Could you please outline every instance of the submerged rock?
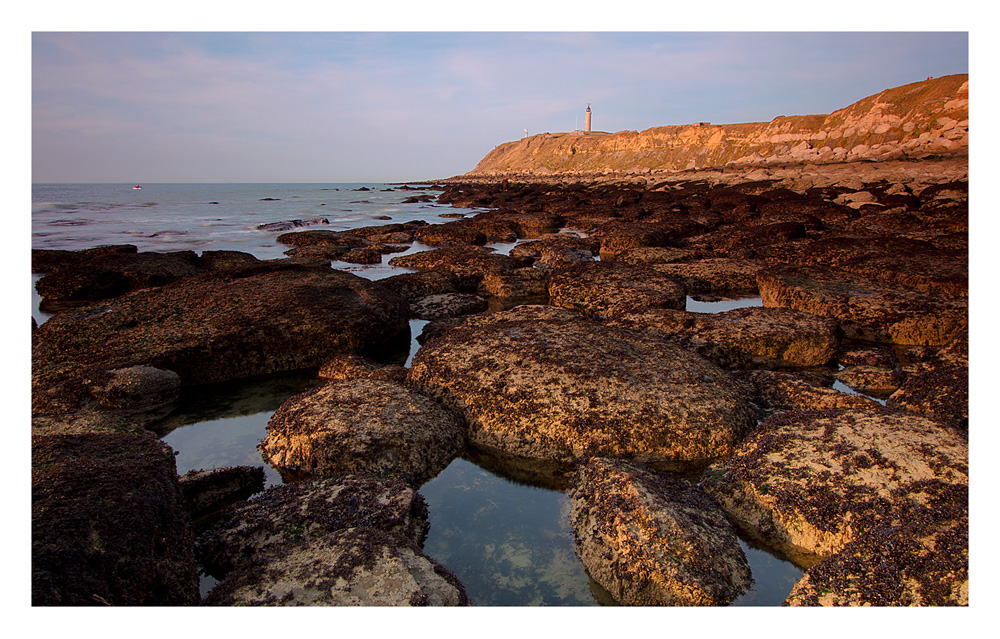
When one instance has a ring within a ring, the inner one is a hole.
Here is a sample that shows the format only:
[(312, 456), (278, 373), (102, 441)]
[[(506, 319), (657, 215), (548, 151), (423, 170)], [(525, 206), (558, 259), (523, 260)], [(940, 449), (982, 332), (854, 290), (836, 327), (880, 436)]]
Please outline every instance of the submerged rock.
[(427, 510), (423, 499), (414, 489), (395, 479), (380, 480), (369, 476), (348, 476), (280, 486), (267, 490), (252, 501), (229, 509), (215, 526), (200, 537), (201, 561), (208, 573), (223, 579), (205, 598), (209, 605), (468, 605), (467, 594), (456, 578), (418, 549), (427, 528)]
[(275, 412), (267, 426), (268, 436), (259, 446), (265, 459), (278, 469), (315, 476), (362, 473), (383, 476), (397, 473), (417, 486), (437, 474), (459, 455), (464, 447), (464, 427), (456, 416), (435, 402), (396, 383), (369, 378), (335, 381), (292, 397)]
[(752, 424), (752, 413), (747, 399), (724, 370), (665, 339), (597, 324), (569, 310), (545, 306), (521, 306), (509, 311), (465, 318), (424, 334), (428, 337), (411, 364), (408, 380), (455, 410), (469, 422), (471, 443), (484, 448), (537, 459), (570, 459), (594, 454), (643, 460), (701, 460), (727, 454)]
[(681, 477), (667, 473), (658, 473), (631, 463), (595, 458), (580, 466), (576, 486), (571, 495), (571, 516), (581, 558), (590, 575), (621, 603), (627, 605), (727, 605), (748, 589), (752, 581), (751, 571), (733, 528), (717, 505), (699, 488)]

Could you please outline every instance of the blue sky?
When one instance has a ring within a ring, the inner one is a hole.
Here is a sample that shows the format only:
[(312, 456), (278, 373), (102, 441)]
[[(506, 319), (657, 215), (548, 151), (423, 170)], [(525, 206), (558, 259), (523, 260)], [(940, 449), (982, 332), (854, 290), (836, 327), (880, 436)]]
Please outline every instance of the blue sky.
[[(969, 38), (967, 32), (836, 32), (502, 31), (361, 31), (281, 32), (143, 31), (95, 32), (87, 25), (78, 31), (34, 28), (31, 37), (32, 181), (184, 182), (193, 181), (398, 181), (452, 176), (470, 170), (493, 146), (531, 134), (582, 129), (585, 105), (592, 103), (594, 129), (613, 132), (700, 121), (719, 123), (767, 121), (779, 115), (828, 113), (881, 90), (934, 76), (969, 72)], [(664, 19), (647, 23), (652, 28), (672, 24)]]

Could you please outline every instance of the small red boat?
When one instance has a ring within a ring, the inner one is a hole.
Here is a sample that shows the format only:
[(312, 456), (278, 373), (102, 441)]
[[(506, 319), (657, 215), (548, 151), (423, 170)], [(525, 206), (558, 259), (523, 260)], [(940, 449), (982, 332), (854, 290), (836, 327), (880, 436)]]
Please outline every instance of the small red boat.
[(132, 186), (133, 190), (137, 190), (143, 188), (139, 185)]

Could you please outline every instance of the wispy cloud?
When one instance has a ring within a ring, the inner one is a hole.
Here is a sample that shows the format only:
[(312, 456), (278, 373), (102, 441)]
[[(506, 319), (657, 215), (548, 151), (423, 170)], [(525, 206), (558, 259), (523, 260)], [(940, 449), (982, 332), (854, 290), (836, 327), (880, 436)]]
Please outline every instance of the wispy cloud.
[[(828, 112), (884, 88), (936, 75), (968, 71), (968, 44), (966, 34), (685, 33), (35, 33), (32, 64), (34, 180), (182, 180), (208, 179), (286, 180), (404, 179), (450, 175), (468, 170), (495, 145), (529, 132), (570, 130), (588, 102), (594, 103), (595, 125), (602, 130), (638, 129), (697, 120), (732, 122), (769, 119), (780, 114)], [(139, 167), (149, 167), (150, 174), (130, 176)]]

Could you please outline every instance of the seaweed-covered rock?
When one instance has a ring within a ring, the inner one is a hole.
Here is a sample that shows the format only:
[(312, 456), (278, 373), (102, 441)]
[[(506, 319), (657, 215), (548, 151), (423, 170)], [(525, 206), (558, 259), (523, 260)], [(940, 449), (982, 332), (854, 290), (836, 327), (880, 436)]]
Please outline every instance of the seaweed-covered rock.
[(809, 367), (827, 365), (836, 353), (839, 340), (836, 320), (787, 309), (754, 307), (737, 309), (715, 314), (705, 314), (663, 309), (617, 316), (609, 320), (608, 324), (641, 331), (656, 331), (668, 335), (722, 367), (731, 369)]
[(82, 261), (64, 266), (46, 275), (37, 281), (35, 287), (47, 308), (60, 304), (85, 302), (108, 299), (139, 289), (158, 286), (202, 272), (196, 255), (192, 250), (166, 253), (148, 252), (127, 253), (121, 252), (93, 255)]
[(834, 378), (830, 375), (813, 372), (800, 372), (757, 370), (735, 371), (734, 376), (749, 387), (753, 399), (765, 414), (794, 409), (805, 409), (818, 410), (836, 408), (876, 408), (880, 405), (874, 399), (860, 395), (845, 392), (833, 388)]
[(672, 278), (647, 266), (637, 266), (599, 262), (587, 262), (557, 270), (553, 273), (549, 284), (550, 304), (579, 311), (597, 318), (603, 318), (647, 309), (668, 308), (683, 310), (686, 305), (685, 289)]
[(757, 273), (765, 267), (762, 263), (754, 260), (747, 260), (716, 258), (685, 262), (656, 264), (652, 267), (657, 271), (674, 277), (685, 289), (688, 295), (708, 294), (723, 295), (746, 295), (758, 293)]
[(206, 597), (207, 605), (468, 605), (467, 594), (456, 578), (418, 549), (427, 528), (427, 508), (420, 494), (397, 479), (379, 480), (369, 476), (347, 476), (279, 486), (265, 491), (249, 502), (230, 508), (213, 527), (200, 537), (201, 560), (207, 572), (223, 579)]
[(969, 601), (968, 512), (968, 486), (952, 485), (934, 495), (929, 508), (919, 507), (896, 523), (878, 525), (857, 540), (846, 545), (841, 551), (810, 568), (796, 584), (786, 600), (786, 606), (967, 606)]
[(581, 558), (590, 575), (621, 603), (628, 605), (727, 605), (748, 589), (752, 581), (751, 571), (733, 528), (716, 504), (699, 488), (679, 476), (655, 472), (632, 463), (594, 458), (580, 466), (576, 485), (571, 495), (571, 517)]
[(724, 370), (663, 338), (601, 325), (566, 309), (544, 306), (521, 306), (512, 310), (450, 322), (439, 330), (425, 331), (427, 339), (411, 364), (408, 381), (462, 414), (470, 425), (470, 442), (485, 449), (539, 459), (571, 459), (592, 454), (648, 460), (703, 460), (728, 453), (752, 423), (752, 413), (746, 397)]
[(770, 307), (779, 306), (837, 318), (847, 338), (863, 341), (892, 344), (941, 346), (953, 340), (968, 324), (968, 307), (965, 301), (931, 296), (920, 292), (889, 288), (870, 282), (857, 275), (804, 269), (772, 269), (758, 273), (758, 282), (764, 305)]
[(392, 382), (367, 378), (332, 382), (292, 397), (277, 410), (268, 423), (268, 436), (259, 446), (265, 459), (279, 469), (313, 476), (360, 473), (378, 475), (399, 474), (416, 484), (422, 483), (447, 466), (464, 448), (464, 426), (451, 412), (430, 399)]
[(895, 413), (882, 409), (840, 409), (824, 411), (792, 411), (767, 419), (728, 459), (707, 470), (702, 485), (744, 531), (768, 545), (788, 553), (824, 558), (835, 554), (876, 526), (884, 524), (896, 525), (921, 507), (931, 508), (936, 495), (954, 485), (968, 485), (968, 444), (959, 434), (938, 422), (916, 415)]
[(32, 606), (126, 605), (193, 605), (199, 601), (198, 572), (193, 550), (195, 538), (178, 484), (174, 456), (168, 446), (134, 424), (99, 413), (78, 413), (57, 418), (35, 417), (32, 426)]
[(443, 293), (426, 296), (410, 304), (410, 313), (411, 317), (424, 320), (433, 320), (460, 316), (480, 312), (487, 309), (487, 301), (482, 297), (468, 293)]
[(260, 466), (232, 466), (232, 467), (192, 470), (179, 477), (178, 482), (188, 511), (194, 521), (200, 524), (225, 507), (244, 500), (264, 489), (265, 481), (264, 469)]
[(480, 293), (488, 298), (491, 308), (497, 310), (523, 304), (542, 304), (547, 302), (549, 298), (548, 288), (550, 279), (550, 273), (548, 269), (525, 267), (502, 272), (486, 273), (478, 289)]
[(33, 409), (37, 412), (53, 411), (93, 402), (88, 389), (90, 377), (108, 371), (140, 365), (175, 371), (185, 386), (318, 366), (335, 354), (377, 351), (409, 340), (408, 309), (403, 300), (369, 281), (351, 274), (280, 260), (239, 271), (212, 272), (191, 277), (158, 288), (139, 291), (96, 305), (60, 312), (32, 333)]
[(908, 411), (914, 411), (938, 419), (947, 421), (963, 429), (968, 428), (968, 399), (969, 389), (968, 330), (962, 332), (944, 348), (918, 363), (906, 380), (888, 399), (887, 406)]

